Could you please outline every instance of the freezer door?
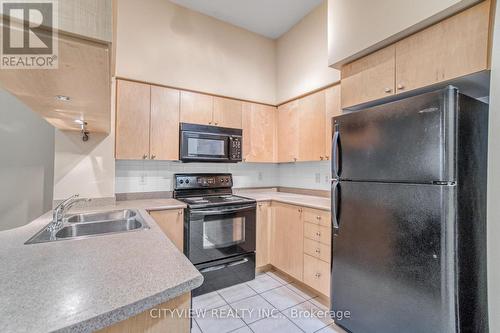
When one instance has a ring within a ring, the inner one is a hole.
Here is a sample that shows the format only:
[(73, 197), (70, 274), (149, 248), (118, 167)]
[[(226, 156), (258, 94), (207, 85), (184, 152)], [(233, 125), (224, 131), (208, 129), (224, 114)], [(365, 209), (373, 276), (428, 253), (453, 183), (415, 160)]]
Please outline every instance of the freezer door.
[(334, 313), (350, 312), (350, 318), (337, 319), (336, 323), (348, 330), (357, 333), (383, 332), (388, 333), (432, 333), (455, 332), (454, 266), (453, 207), (455, 186), (376, 183), (342, 182), (336, 187), (338, 198), (337, 202), (338, 232), (333, 236), (332, 257), (331, 300)]
[(434, 92), (428, 93), (364, 110), (345, 114), (334, 118), (334, 131), (332, 147), (332, 166), (333, 178), (339, 177), (346, 180), (392, 182), (431, 183), (438, 181), (455, 181), (454, 161), (456, 126), (456, 105), (459, 92), (454, 88), (447, 88)]

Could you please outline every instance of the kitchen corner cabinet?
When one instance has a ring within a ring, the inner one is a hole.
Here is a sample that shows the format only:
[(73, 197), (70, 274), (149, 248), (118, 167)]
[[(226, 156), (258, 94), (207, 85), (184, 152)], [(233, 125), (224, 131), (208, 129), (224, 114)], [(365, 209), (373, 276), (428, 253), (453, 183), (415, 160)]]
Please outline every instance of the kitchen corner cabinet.
[(180, 122), (204, 125), (208, 125), (233, 128), (242, 128), (242, 101), (220, 97), (216, 97), (209, 95), (185, 91), (181, 91), (180, 104)]
[(299, 130), (299, 114), (298, 112), (299, 104), (298, 100), (294, 100), (278, 107), (278, 162), (294, 162), (298, 160), (299, 150), (299, 138), (298, 134)]
[(297, 161), (315, 161), (325, 159), (325, 103), (325, 90), (320, 91), (299, 99), (299, 117), (298, 122), (299, 136), (298, 140), (299, 144), (298, 152), (299, 152)]
[(183, 252), (184, 218), (183, 209), (172, 209), (174, 210), (151, 211), (149, 213), (161, 229), (180, 251)]
[(260, 202), (257, 204), (256, 227), (256, 266), (257, 268), (265, 266), (270, 264), (271, 228), (272, 214), (270, 202)]
[(272, 248), (271, 257), (271, 263), (272, 265), (302, 282), (303, 274), (303, 223), (301, 218), (302, 208), (295, 206), (283, 204), (273, 203), (274, 217), (272, 226), (271, 239)]
[(360, 104), (394, 94), (395, 85), (394, 81), (395, 73), (395, 45), (387, 47), (355, 61), (343, 66), (341, 72), (341, 104), (342, 108)]
[(339, 84), (326, 89), (325, 92), (325, 146), (324, 144), (325, 149), (324, 156), (326, 160), (331, 159), (333, 127), (332, 126), (332, 117), (338, 116), (342, 114), (340, 102), (341, 104), (341, 87)]
[(243, 160), (246, 162), (275, 163), (277, 159), (277, 108), (260, 104), (246, 102), (243, 103), (242, 116), (243, 140)]
[(117, 80), (116, 117), (116, 130), (115, 153), (116, 159), (147, 159), (178, 160), (179, 112), (179, 94), (178, 90), (123, 80)]
[(385, 48), (343, 66), (341, 72), (341, 107), (346, 108), (396, 94), (446, 81), (470, 74), (489, 69), (489, 61), (491, 30), (491, 0), (486, 0), (470, 8), (433, 25)]

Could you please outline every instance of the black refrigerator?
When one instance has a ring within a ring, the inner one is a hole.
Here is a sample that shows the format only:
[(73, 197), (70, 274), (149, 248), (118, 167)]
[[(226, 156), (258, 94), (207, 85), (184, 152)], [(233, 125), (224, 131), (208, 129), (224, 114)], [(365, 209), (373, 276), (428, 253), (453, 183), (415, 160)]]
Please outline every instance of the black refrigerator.
[(460, 93), (456, 88), (450, 86), (442, 89), (332, 118), (334, 129), (332, 148), (332, 255), (331, 310), (349, 312), (350, 317), (335, 321), (339, 326), (353, 333), (406, 333), (487, 332), (486, 239), (486, 196), (488, 105)]

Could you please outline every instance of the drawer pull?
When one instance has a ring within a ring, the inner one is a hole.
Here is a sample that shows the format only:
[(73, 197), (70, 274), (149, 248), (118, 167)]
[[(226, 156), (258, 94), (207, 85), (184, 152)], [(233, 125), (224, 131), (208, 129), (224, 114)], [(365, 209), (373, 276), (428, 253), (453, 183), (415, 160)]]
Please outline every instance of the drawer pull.
[(317, 278), (320, 278), (321, 276), (321, 272), (320, 274), (319, 272), (315, 274), (316, 279)]
[(317, 254), (321, 254), (319, 253), (321, 252), (319, 248), (315, 249), (315, 251)]
[(321, 232), (317, 231), (319, 232), (316, 232), (316, 236), (320, 237), (321, 236)]
[(317, 216), (316, 218), (317, 220), (321, 220), (321, 216)]

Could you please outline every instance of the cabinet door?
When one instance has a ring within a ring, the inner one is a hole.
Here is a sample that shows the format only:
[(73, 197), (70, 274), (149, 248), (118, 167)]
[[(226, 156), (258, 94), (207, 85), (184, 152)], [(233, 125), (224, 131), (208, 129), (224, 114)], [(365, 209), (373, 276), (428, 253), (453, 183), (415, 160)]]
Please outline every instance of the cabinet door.
[(392, 45), (378, 51), (353, 62), (343, 66), (341, 72), (341, 104), (342, 108), (352, 106), (374, 100), (394, 94), (395, 82), (395, 46)]
[(180, 93), (178, 90), (155, 86), (151, 86), (151, 116), (150, 139), (150, 158), (160, 160), (179, 160), (179, 103)]
[(274, 217), (272, 229), (272, 248), (271, 261), (272, 265), (301, 281), (303, 273), (303, 224), (301, 218), (301, 208), (289, 205), (277, 204), (273, 203)]
[(244, 103), (242, 116), (243, 140), (243, 151), (244, 161), (249, 162), (268, 162), (272, 163), (276, 161), (277, 139), (277, 130), (276, 126), (277, 118), (277, 109), (274, 107), (251, 103)]
[(299, 152), (298, 161), (317, 161), (325, 159), (325, 114), (325, 92), (324, 90), (299, 99), (299, 107), (298, 111), (299, 117), (298, 123), (299, 129), (298, 136), (299, 134)]
[(214, 125), (222, 127), (235, 128), (242, 129), (242, 102), (237, 100), (219, 97), (214, 97), (214, 102), (213, 117)]
[(188, 123), (207, 125), (213, 125), (213, 97), (209, 95), (202, 94), (184, 91), (181, 92), (180, 111), (180, 118), (181, 122)]
[(332, 128), (332, 117), (340, 115), (342, 113), (340, 103), (340, 95), (341, 85), (336, 85), (325, 90), (325, 101), (326, 105), (325, 120), (326, 127), (325, 132), (325, 159), (328, 160), (331, 158), (332, 140), (333, 131)]
[(270, 257), (271, 215), (270, 202), (261, 202), (257, 205), (256, 228), (256, 267), (261, 267), (270, 264)]
[(178, 209), (174, 210), (154, 211), (149, 212), (149, 213), (161, 229), (180, 251), (183, 252), (183, 243), (184, 221), (183, 209)]
[(397, 92), (401, 92), (414, 89), (480, 71), (488, 68), (488, 50), (490, 1), (485, 1), (469, 9), (436, 24), (401, 41), (396, 44), (396, 76)]
[(299, 153), (299, 142), (298, 138), (299, 126), (298, 122), (299, 118), (298, 113), (298, 101), (297, 100), (278, 106), (278, 162), (292, 162), (297, 161)]
[(117, 80), (116, 120), (116, 130), (115, 153), (116, 159), (145, 159), (149, 157), (149, 142), (151, 89), (151, 85), (121, 80)]
[(324, 295), (330, 297), (330, 264), (307, 254), (304, 254), (304, 282), (308, 285), (320, 292)]

